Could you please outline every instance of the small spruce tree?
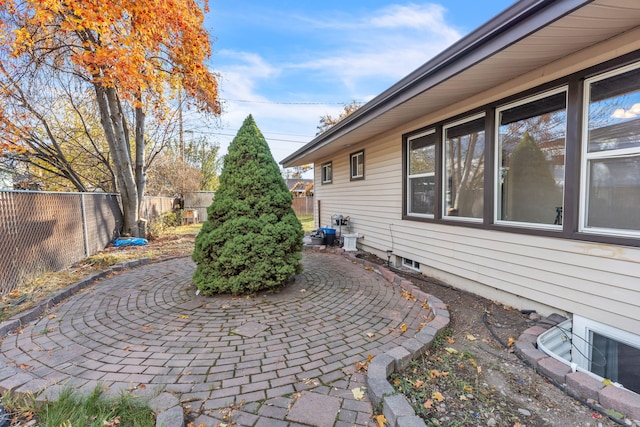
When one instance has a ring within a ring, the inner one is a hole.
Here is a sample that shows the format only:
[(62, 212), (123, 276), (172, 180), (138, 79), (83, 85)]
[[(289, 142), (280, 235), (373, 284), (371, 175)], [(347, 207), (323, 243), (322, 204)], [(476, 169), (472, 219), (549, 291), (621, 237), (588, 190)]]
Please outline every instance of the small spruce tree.
[(289, 281), (294, 274), (301, 272), (300, 264), (303, 232), (301, 224), (292, 208), (292, 197), (264, 138), (250, 114), (228, 148), (215, 197), (208, 209), (208, 217), (196, 239), (193, 259), (197, 265), (193, 279), (198, 289), (205, 295), (219, 293), (244, 294), (281, 286)]

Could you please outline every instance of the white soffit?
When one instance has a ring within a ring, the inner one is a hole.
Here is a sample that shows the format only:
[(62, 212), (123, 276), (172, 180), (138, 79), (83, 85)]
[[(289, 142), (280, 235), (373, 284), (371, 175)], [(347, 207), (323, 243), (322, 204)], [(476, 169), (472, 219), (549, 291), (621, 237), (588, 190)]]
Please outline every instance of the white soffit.
[(596, 0), (523, 39), (518, 41), (469, 68), (381, 114), (376, 115), (374, 110), (361, 119), (362, 123), (349, 132), (330, 142), (326, 140), (324, 145), (300, 154), (293, 163), (307, 163), (341, 149), (345, 146), (353, 145), (451, 105), (578, 51), (640, 26), (640, 0)]

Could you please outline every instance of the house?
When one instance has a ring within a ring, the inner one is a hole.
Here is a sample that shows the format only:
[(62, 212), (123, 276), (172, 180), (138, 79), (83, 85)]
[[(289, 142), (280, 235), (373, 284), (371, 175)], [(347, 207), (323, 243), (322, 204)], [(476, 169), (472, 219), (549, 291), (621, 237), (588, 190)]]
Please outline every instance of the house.
[(298, 178), (300, 179), (292, 178), (288, 178), (284, 181), (286, 181), (287, 186), (294, 197), (302, 197), (313, 196), (314, 192), (314, 179), (306, 179)]
[[(457, 287), (521, 309), (534, 309), (543, 314), (562, 312), (573, 320), (573, 342), (585, 342), (584, 350), (593, 356), (583, 358), (584, 369), (615, 381), (640, 394), (640, 206), (640, 0), (521, 0), (411, 73), (280, 163), (285, 167), (315, 163), (316, 224), (327, 224), (335, 213), (350, 217), (351, 232), (359, 234), (358, 247), (385, 258), (389, 250), (396, 265), (422, 272)], [(603, 371), (591, 364), (598, 352), (611, 361)]]

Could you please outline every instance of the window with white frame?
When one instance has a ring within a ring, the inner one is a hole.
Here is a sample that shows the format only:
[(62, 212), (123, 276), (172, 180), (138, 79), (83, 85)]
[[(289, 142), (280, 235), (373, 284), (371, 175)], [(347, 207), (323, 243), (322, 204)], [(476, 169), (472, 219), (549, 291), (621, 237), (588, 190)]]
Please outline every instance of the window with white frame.
[(565, 146), (567, 119), (566, 111), (567, 97), (566, 87), (513, 103), (497, 109), (496, 162), (496, 201), (495, 214), (496, 222), (512, 222), (527, 223), (539, 227), (561, 228), (562, 222), (565, 173)]
[(453, 218), (460, 217), (467, 219), (474, 219), (481, 220), (483, 216), (484, 197), (485, 133), (485, 115), (481, 114), (461, 121), (449, 124), (443, 127), (443, 163), (444, 175), (443, 184), (444, 188), (443, 217)]
[(626, 388), (640, 394), (640, 364), (637, 363), (640, 358), (640, 336), (579, 316), (573, 315), (572, 329), (573, 337), (572, 341), (574, 361), (578, 366), (602, 378), (621, 384)]
[(419, 262), (416, 261), (408, 258), (402, 258), (402, 260), (403, 266), (407, 267), (411, 269), (419, 271), (420, 270), (420, 266)]
[(583, 154), (581, 188), (581, 205), (580, 230), (603, 234), (624, 235), (636, 237), (640, 235), (640, 214), (638, 210), (640, 203), (640, 64), (636, 64), (585, 80), (585, 91), (583, 137)]
[(321, 183), (324, 184), (328, 184), (332, 183), (332, 162), (328, 162), (321, 165)]
[(350, 154), (350, 174), (351, 180), (355, 180), (364, 179), (364, 150), (363, 150)]
[(408, 138), (407, 145), (407, 215), (418, 216), (433, 217), (434, 214), (436, 182), (435, 177), (435, 166), (436, 160), (435, 153), (436, 135), (434, 130), (414, 136)]

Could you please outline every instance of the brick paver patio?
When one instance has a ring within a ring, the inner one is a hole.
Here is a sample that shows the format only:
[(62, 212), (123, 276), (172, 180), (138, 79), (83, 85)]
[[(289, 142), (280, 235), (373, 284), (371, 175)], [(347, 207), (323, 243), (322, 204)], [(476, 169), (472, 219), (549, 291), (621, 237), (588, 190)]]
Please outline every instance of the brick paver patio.
[[(14, 381), (13, 387), (37, 391), (46, 385), (64, 384), (86, 391), (102, 384), (112, 393), (127, 389), (137, 393), (172, 392), (195, 417), (195, 425), (215, 426), (223, 422), (246, 426), (288, 426), (311, 425), (318, 427), (372, 425), (373, 408), (366, 398), (356, 400), (352, 389), (364, 387), (364, 377), (354, 364), (399, 345), (414, 334), (427, 314), (420, 301), (410, 301), (402, 297), (398, 286), (342, 256), (309, 252), (304, 253), (304, 272), (290, 285), (276, 293), (266, 293), (250, 297), (197, 296), (191, 280), (195, 265), (186, 257), (135, 268), (102, 280), (68, 299), (40, 319), (7, 336), (2, 342), (0, 360), (0, 387)], [(407, 333), (401, 334), (401, 324), (408, 325)]]

